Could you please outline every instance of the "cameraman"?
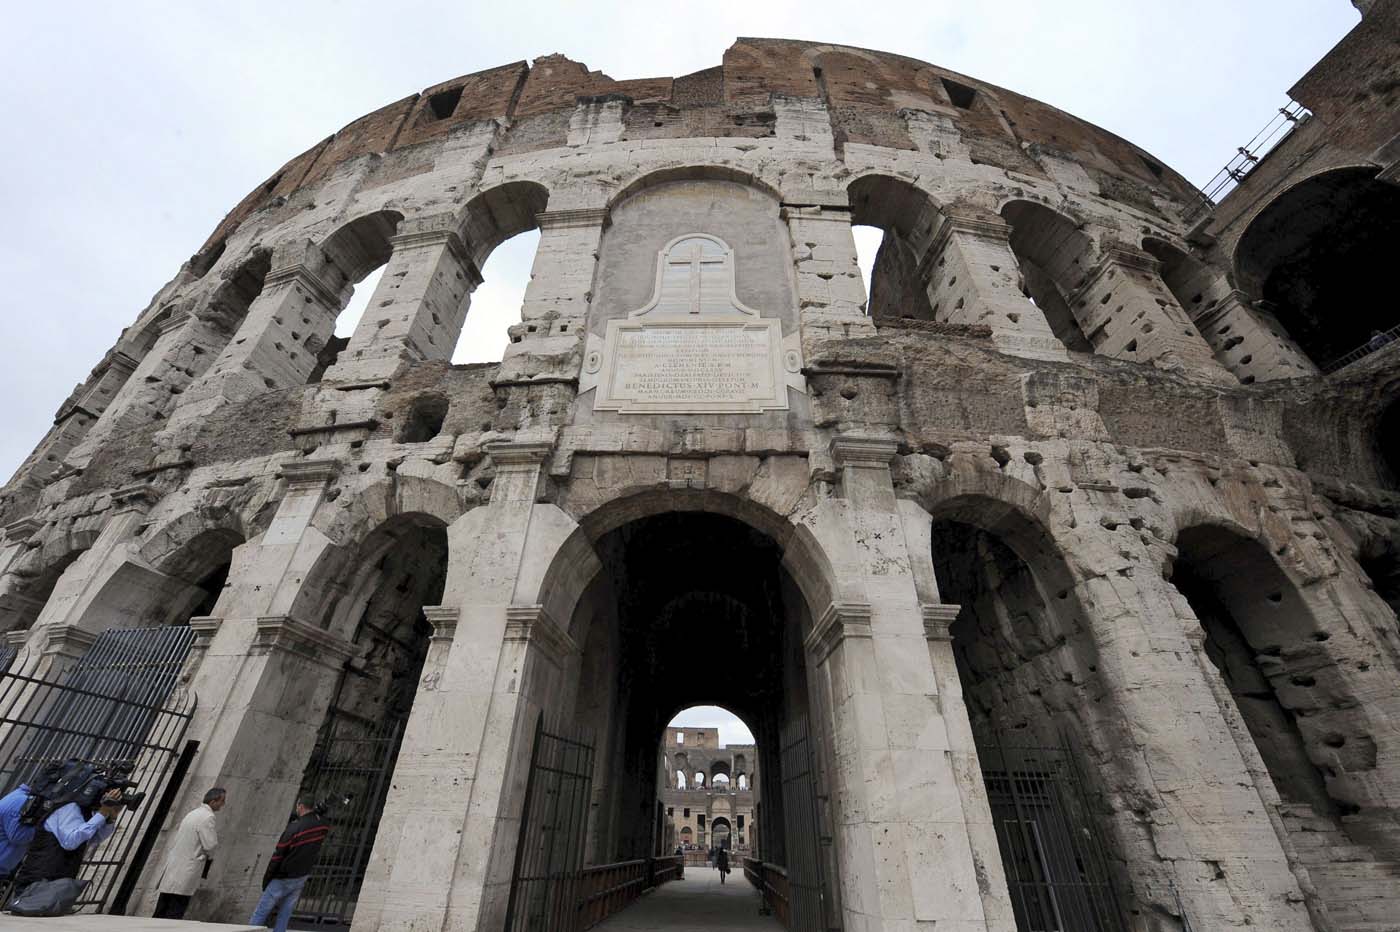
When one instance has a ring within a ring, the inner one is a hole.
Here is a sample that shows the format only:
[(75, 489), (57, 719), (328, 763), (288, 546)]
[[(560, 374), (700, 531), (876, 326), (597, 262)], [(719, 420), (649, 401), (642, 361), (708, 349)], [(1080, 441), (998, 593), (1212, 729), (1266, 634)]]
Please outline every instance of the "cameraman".
[(23, 824), (20, 817), (32, 794), (29, 784), (22, 784), (17, 788), (0, 799), (0, 882), (7, 881), (27, 852), (37, 830), (35, 826)]
[(16, 889), (37, 881), (65, 878), (76, 878), (88, 843), (94, 839), (99, 843), (113, 834), (122, 806), (123, 790), (110, 788), (103, 796), (97, 812), (91, 813), (76, 802), (70, 802), (54, 810), (44, 821), (36, 833), (28, 854), (15, 874)]
[(314, 800), (310, 796), (298, 798), (295, 808), (295, 818), (281, 835), (263, 877), (263, 893), (249, 921), (249, 925), (264, 926), (269, 919), (275, 919), (274, 932), (286, 932), (294, 907), (319, 855), (322, 844), (331, 831)]

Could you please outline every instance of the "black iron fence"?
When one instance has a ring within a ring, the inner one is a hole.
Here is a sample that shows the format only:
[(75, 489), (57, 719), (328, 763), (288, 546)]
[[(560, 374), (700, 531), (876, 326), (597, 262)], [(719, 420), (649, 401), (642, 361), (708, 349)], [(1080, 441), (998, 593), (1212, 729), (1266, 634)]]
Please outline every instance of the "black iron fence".
[(40, 672), (43, 656), (14, 656), (0, 675), (0, 790), (5, 792), (34, 779), (49, 764), (76, 758), (107, 766), (129, 764), (135, 791), (147, 796), (135, 813), (123, 813), (112, 836), (101, 844), (88, 847), (79, 876), (90, 881), (77, 903), (81, 911), (121, 911), (132, 886), (124, 882), (116, 902), (111, 902), (119, 880), (139, 873), (183, 773), (180, 763), (190, 755), (183, 740), (196, 702), (178, 683), (194, 634), (187, 626), (104, 631), (74, 666), (56, 676)]
[(537, 727), (527, 786), (505, 928), (511, 932), (570, 932), (578, 916), (579, 893), (595, 751), (590, 737), (560, 728), (547, 728), (542, 720)]
[(331, 709), (303, 781), (303, 791), (326, 804), (325, 817), (332, 829), (293, 913), (298, 920), (324, 926), (349, 926), (353, 917), (386, 800), (404, 726), (402, 718), (391, 718), (383, 722), (371, 722), (337, 709)]
[(1012, 747), (995, 738), (977, 747), (1019, 932), (1121, 932), (1125, 929), (1108, 872), (1104, 846), (1089, 809), (1081, 778), (1068, 751), (1062, 747)]
[(799, 718), (788, 723), (781, 731), (781, 774), (784, 838), (786, 898), (789, 915), (784, 927), (797, 932), (818, 932), (825, 928), (825, 898), (813, 749), (807, 719)]

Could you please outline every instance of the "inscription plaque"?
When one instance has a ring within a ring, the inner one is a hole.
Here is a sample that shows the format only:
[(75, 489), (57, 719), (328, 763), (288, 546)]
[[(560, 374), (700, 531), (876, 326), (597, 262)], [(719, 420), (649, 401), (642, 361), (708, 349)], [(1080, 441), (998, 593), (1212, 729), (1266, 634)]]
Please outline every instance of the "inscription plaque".
[(660, 252), (655, 293), (651, 303), (622, 320), (609, 320), (602, 348), (592, 348), (585, 361), (581, 391), (596, 385), (594, 409), (633, 413), (753, 413), (787, 408), (787, 385), (803, 390), (795, 338), (785, 342), (778, 319), (766, 319), (737, 301), (733, 291), (733, 256), (727, 245), (712, 236), (693, 234), (676, 239)]

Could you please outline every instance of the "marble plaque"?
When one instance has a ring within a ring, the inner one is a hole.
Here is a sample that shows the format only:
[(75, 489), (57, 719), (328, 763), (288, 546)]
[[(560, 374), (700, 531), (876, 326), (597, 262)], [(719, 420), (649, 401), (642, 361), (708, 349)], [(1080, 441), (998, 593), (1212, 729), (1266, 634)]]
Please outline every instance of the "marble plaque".
[(803, 390), (795, 335), (785, 342), (779, 322), (739, 303), (733, 291), (733, 256), (726, 244), (714, 237), (695, 233), (673, 241), (659, 254), (656, 286), (651, 303), (622, 320), (610, 320), (601, 346), (591, 339), (579, 390), (596, 386), (594, 409), (631, 413), (750, 413), (786, 409), (788, 384)]

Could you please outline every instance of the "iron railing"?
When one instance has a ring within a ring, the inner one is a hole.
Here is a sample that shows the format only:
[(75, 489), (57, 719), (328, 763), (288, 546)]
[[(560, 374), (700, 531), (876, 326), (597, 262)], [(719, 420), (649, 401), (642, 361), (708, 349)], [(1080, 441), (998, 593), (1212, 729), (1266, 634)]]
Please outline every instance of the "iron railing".
[(386, 800), (404, 725), (402, 718), (391, 718), (384, 722), (369, 722), (333, 707), (302, 784), (316, 800), (328, 802), (325, 817), (332, 829), (293, 913), (298, 920), (323, 925), (349, 925), (353, 917)]
[(1400, 338), (1400, 324), (1385, 331), (1375, 333), (1366, 343), (1346, 354), (1333, 360), (1320, 368), (1323, 374), (1332, 374), (1384, 348)]
[(994, 738), (990, 743), (979, 743), (978, 751), (1017, 926), (1019, 932), (1125, 932), (1108, 870), (1104, 846), (1088, 807), (1080, 777), (1065, 747), (1011, 747)]
[(558, 728), (546, 728), (542, 720), (537, 728), (527, 785), (505, 927), (512, 932), (569, 932), (578, 914), (579, 889), (591, 789), (594, 755), (592, 740), (580, 733), (568, 733)]
[(760, 892), (762, 903), (760, 912), (764, 914), (772, 914), (785, 929), (792, 929), (789, 888), (787, 874), (783, 867), (752, 858), (744, 858), (743, 865), (746, 878)]
[[(43, 657), (19, 656), (0, 676), (0, 785), (5, 792), (36, 777), (47, 765), (75, 758), (106, 766), (129, 765), (135, 791), (147, 794), (135, 813), (123, 813), (111, 838), (86, 850), (79, 877), (90, 881), (76, 903), (80, 911), (106, 912), (117, 881), (140, 870), (185, 769), (178, 765), (190, 755), (184, 739), (196, 700), (179, 686), (179, 678), (195, 634), (187, 626), (107, 631), (102, 633), (74, 666), (54, 677), (37, 671)], [(123, 907), (132, 885), (124, 883), (116, 907)]]
[(781, 729), (781, 772), (783, 816), (785, 825), (785, 893), (790, 919), (786, 927), (797, 932), (818, 932), (825, 928), (825, 895), (814, 764), (807, 720), (799, 717)]
[(1215, 176), (1200, 189), (1200, 201), (1196, 208), (1186, 219), (1189, 224), (1211, 210), (1251, 172), (1265, 156), (1311, 116), (1310, 112), (1298, 102), (1289, 100), (1261, 130), (1244, 146), (1237, 149), (1236, 153)]

